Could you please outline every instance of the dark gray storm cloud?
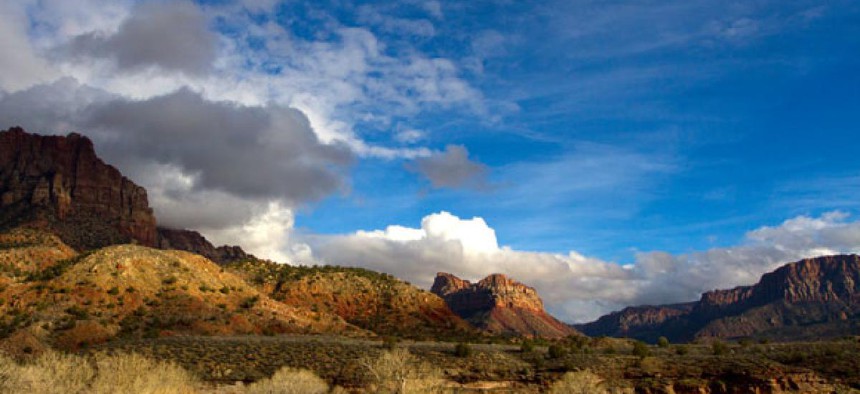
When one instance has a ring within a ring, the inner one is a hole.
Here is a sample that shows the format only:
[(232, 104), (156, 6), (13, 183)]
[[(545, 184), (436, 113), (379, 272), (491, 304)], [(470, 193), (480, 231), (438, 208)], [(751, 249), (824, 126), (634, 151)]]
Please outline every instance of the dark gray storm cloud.
[[(274, 105), (244, 106), (229, 102), (211, 101), (188, 89), (144, 100), (131, 100), (80, 84), (68, 78), (0, 97), (0, 128), (20, 125), (32, 132), (59, 134), (77, 131), (94, 139), (98, 154), (149, 189), (154, 198), (175, 211), (188, 210), (186, 223), (171, 223), (176, 226), (205, 225), (216, 227), (239, 223), (253, 215), (237, 206), (242, 201), (279, 201), (294, 205), (316, 200), (346, 188), (345, 171), (355, 157), (345, 145), (320, 143), (303, 112), (292, 108)], [(193, 219), (195, 212), (207, 217)], [(202, 204), (214, 204), (211, 210)]]
[(418, 158), (406, 168), (418, 173), (429, 180), (433, 188), (473, 188), (478, 189), (486, 187), (487, 167), (481, 163), (472, 161), (466, 148), (459, 145), (447, 145), (444, 152), (439, 152), (428, 157)]
[(108, 35), (93, 32), (78, 36), (71, 40), (65, 49), (74, 57), (88, 57), (113, 59), (120, 70), (134, 70), (157, 66), (167, 70), (181, 71), (187, 74), (202, 74), (209, 70), (216, 56), (217, 44), (217, 36), (207, 28), (207, 22), (200, 9), (189, 2), (148, 2), (135, 6), (129, 16), (114, 34)]
[(104, 143), (104, 149), (118, 160), (135, 160), (176, 165), (186, 173), (196, 175), (199, 188), (220, 190), (241, 196), (283, 199), (294, 203), (318, 199), (343, 187), (341, 177), (337, 170), (350, 162), (353, 157), (346, 146), (322, 144), (317, 138), (304, 114), (296, 109), (276, 106), (256, 107), (240, 106), (232, 103), (207, 101), (198, 94), (186, 89), (182, 89), (176, 92), (142, 101), (117, 99), (87, 108), (82, 127), (86, 130), (94, 130), (109, 136)]

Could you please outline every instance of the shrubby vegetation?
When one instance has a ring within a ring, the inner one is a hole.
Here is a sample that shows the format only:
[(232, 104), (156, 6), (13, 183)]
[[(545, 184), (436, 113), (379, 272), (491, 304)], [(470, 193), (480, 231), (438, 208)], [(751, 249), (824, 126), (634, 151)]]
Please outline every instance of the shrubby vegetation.
[(584, 369), (583, 371), (569, 372), (564, 375), (550, 387), (549, 394), (599, 394), (608, 392), (603, 386), (603, 381), (599, 376), (592, 372)]
[(312, 372), (306, 370), (302, 370), (285, 367), (280, 369), (270, 378), (258, 381), (248, 386), (245, 392), (249, 394), (324, 394), (330, 391), (327, 383)]
[(370, 391), (380, 393), (395, 393), (399, 394), (414, 393), (428, 393), (438, 391), (444, 384), (441, 371), (415, 357), (405, 348), (399, 348), (392, 351), (384, 352), (377, 358), (366, 358), (362, 362), (371, 380)]
[(61, 394), (90, 393), (96, 394), (121, 393), (135, 394), (184, 393), (194, 393), (199, 382), (190, 373), (171, 363), (154, 361), (135, 354), (108, 356), (99, 356), (93, 361), (80, 356), (49, 351), (26, 363), (19, 363), (4, 355), (0, 355), (0, 393)]

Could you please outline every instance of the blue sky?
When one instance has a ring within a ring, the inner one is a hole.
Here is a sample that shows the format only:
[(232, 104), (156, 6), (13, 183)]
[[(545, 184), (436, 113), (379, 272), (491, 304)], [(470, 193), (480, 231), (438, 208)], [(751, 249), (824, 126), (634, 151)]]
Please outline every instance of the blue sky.
[[(683, 252), (736, 243), (747, 230), (801, 214), (816, 214), (836, 208), (855, 213), (858, 204), (843, 195), (857, 188), (857, 111), (860, 107), (860, 30), (858, 5), (851, 2), (583, 2), (446, 5), (444, 19), (436, 21), (412, 7), (386, 7), (389, 15), (431, 22), (436, 34), (431, 37), (417, 37), (370, 26), (375, 33), (392, 43), (392, 51), (413, 50), (453, 59), (463, 71), (461, 75), (490, 101), (488, 114), (436, 109), (407, 120), (410, 126), (426, 131), (428, 145), (463, 144), (475, 160), (488, 164), (491, 190), (435, 190), (403, 170), (400, 161), (368, 160), (355, 166), (351, 194), (329, 198), (298, 217), (297, 224), (322, 232), (380, 228), (392, 223), (413, 225), (429, 212), (448, 210), (463, 217), (482, 216), (496, 229), (500, 242), (521, 249), (555, 251), (577, 250), (615, 261), (630, 261), (633, 249)], [(345, 6), (319, 7), (345, 25), (363, 26)], [(385, 142), (386, 133), (358, 126), (356, 130)], [(313, 29), (317, 22), (290, 25), (300, 34)], [(283, 7), (286, 13), (311, 6)]]
[(691, 301), (704, 291), (754, 283), (761, 274), (793, 260), (825, 254), (860, 252), (860, 159), (857, 155), (860, 95), (860, 4), (852, 1), (499, 1), (455, 2), (431, 0), (380, 2), (245, 0), (24, 0), (0, 3), (0, 48), (16, 55), (0, 57), (0, 129), (20, 125), (32, 132), (62, 135), (74, 130), (93, 138), (98, 154), (146, 189), (161, 226), (197, 229), (216, 243), (238, 244), (255, 254), (287, 263), (351, 265), (384, 271), (427, 288), (438, 270), (473, 279), (501, 271), (538, 288), (550, 311), (569, 321), (585, 321), (631, 304)]

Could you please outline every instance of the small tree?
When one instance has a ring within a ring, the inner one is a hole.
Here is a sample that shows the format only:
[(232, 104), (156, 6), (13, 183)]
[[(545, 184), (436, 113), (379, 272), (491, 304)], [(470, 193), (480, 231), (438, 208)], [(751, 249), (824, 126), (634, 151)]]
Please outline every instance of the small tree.
[(668, 347), (670, 343), (668, 339), (664, 336), (660, 336), (657, 341), (657, 345), (661, 348), (666, 348)]

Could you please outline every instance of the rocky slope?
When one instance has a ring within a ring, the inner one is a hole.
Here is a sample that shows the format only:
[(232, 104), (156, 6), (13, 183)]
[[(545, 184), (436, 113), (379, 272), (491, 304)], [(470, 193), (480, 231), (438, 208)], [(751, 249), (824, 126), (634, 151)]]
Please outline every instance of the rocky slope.
[(236, 261), (239, 261), (256, 258), (254, 256), (247, 253), (239, 246), (227, 246), (227, 245), (216, 247), (201, 234), (197, 231), (182, 229), (183, 230), (158, 227), (158, 241), (157, 246), (161, 249), (167, 250), (172, 249), (188, 251), (197, 254), (201, 255), (219, 264), (225, 264)]
[(86, 137), (73, 133), (65, 137), (28, 134), (19, 127), (0, 132), (0, 228), (11, 228), (25, 223), (49, 228), (68, 244), (77, 249), (89, 249), (112, 244), (134, 242), (153, 247), (157, 243), (156, 221), (147, 199), (146, 191), (126, 178), (115, 168), (106, 164), (96, 156), (92, 142)]
[(534, 337), (557, 338), (579, 334), (576, 330), (554, 318), (545, 312), (542, 301), (534, 289), (500, 274), (493, 274), (474, 284), (447, 273), (438, 273), (430, 292), (440, 296), (454, 312), (478, 328), (494, 334)]
[(337, 315), (352, 324), (379, 334), (415, 339), (462, 339), (476, 336), (478, 332), (450, 310), (443, 300), (438, 296), (388, 275), (358, 268), (326, 266), (307, 267), (303, 266), (291, 266), (253, 259), (227, 265), (227, 270), (241, 276), (274, 299), (290, 305)]
[[(724, 338), (763, 337), (778, 339), (798, 339), (831, 336), (854, 335), (860, 333), (860, 255), (840, 255), (814, 258), (788, 264), (763, 276), (757, 284), (726, 290), (718, 290), (704, 293), (700, 300), (683, 309), (664, 314), (664, 318), (654, 319), (647, 316), (658, 311), (673, 311), (673, 306), (631, 308), (605, 316), (595, 322), (580, 326), (588, 335), (624, 335), (652, 341), (661, 335), (677, 341), (686, 341), (698, 338), (720, 337)], [(652, 323), (624, 325), (627, 321), (648, 321)]]

